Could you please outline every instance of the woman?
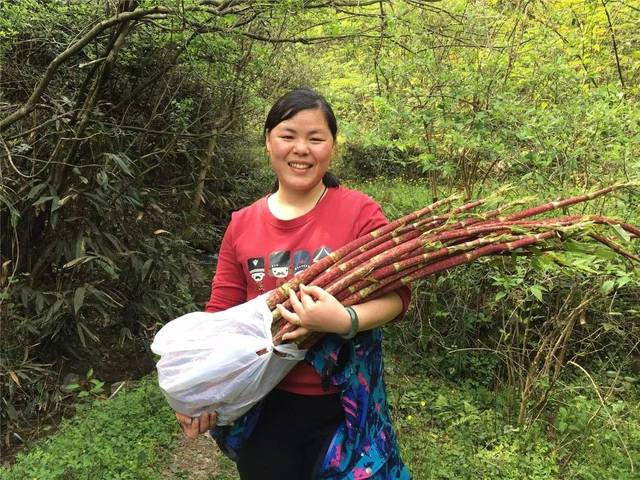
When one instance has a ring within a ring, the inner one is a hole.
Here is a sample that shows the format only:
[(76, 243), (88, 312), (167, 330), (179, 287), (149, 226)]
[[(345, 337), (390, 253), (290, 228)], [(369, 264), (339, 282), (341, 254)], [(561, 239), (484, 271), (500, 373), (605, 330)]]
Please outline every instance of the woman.
[[(284, 318), (298, 327), (283, 338), (292, 341), (313, 331), (328, 333), (266, 398), (231, 427), (213, 428), (211, 433), (223, 451), (236, 461), (241, 479), (313, 479), (410, 478), (401, 461), (387, 406), (383, 376), (380, 327), (405, 313), (411, 298), (406, 288), (346, 309), (331, 295), (318, 286), (300, 286), (300, 300), (292, 293), (292, 310), (277, 306)], [(330, 252), (387, 222), (380, 207), (366, 195), (342, 187), (328, 171), (336, 143), (337, 125), (333, 111), (324, 98), (311, 90), (297, 89), (286, 94), (277, 101), (268, 114), (264, 130), (266, 147), (277, 179), (273, 192), (233, 215), (222, 242), (210, 300), (205, 309), (210, 312), (221, 311), (251, 299), (282, 284)], [(206, 414), (194, 419), (176, 414), (186, 435), (193, 437), (215, 426), (215, 415)]]

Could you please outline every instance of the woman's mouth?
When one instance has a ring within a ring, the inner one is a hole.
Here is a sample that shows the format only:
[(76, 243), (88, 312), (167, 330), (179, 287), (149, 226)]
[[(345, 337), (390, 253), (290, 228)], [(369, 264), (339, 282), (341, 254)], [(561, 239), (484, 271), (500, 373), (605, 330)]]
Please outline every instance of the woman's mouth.
[(304, 170), (312, 168), (312, 165), (310, 164), (295, 162), (288, 162), (288, 165), (292, 168), (300, 170)]

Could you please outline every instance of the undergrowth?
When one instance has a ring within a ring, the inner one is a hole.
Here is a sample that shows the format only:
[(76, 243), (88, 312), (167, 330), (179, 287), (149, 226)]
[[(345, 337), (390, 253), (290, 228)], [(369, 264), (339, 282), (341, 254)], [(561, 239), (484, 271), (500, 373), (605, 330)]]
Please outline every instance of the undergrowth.
[[(392, 341), (386, 344), (386, 376), (390, 403), (404, 460), (416, 480), (445, 479), (638, 479), (640, 451), (640, 377), (626, 375), (607, 380), (607, 374), (594, 381), (612, 388), (596, 391), (589, 378), (578, 372), (556, 390), (547, 414), (528, 427), (515, 425), (514, 392), (506, 387), (490, 390), (479, 381), (444, 378), (434, 374), (432, 361), (411, 359)], [(79, 414), (48, 439), (36, 444), (29, 452), (18, 456), (16, 463), (11, 469), (0, 471), (0, 479), (182, 479), (191, 478), (190, 473), (181, 468), (169, 468), (171, 453), (179, 434), (173, 415), (157, 387), (156, 378), (152, 375), (143, 380), (137, 387), (120, 393), (114, 399), (96, 401), (81, 408)], [(218, 454), (217, 475), (203, 478), (237, 480), (232, 462)]]
[(177, 428), (172, 412), (157, 386), (155, 376), (149, 376), (133, 388), (122, 390), (110, 400), (103, 399), (80, 405), (78, 414), (72, 419), (64, 422), (59, 430), (54, 435), (35, 444), (29, 451), (19, 454), (12, 468), (0, 470), (0, 479), (5, 480), (70, 480), (95, 479), (141, 480), (158, 478), (157, 470), (167, 462), (168, 454), (175, 443)]

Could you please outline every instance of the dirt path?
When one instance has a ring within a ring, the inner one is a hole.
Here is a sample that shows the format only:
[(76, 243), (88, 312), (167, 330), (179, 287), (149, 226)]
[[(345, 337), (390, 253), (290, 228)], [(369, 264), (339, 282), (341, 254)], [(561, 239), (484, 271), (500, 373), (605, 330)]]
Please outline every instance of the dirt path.
[(210, 437), (202, 435), (193, 441), (185, 437), (181, 437), (178, 442), (169, 466), (163, 474), (163, 478), (167, 480), (181, 479), (198, 480), (237, 480), (238, 477), (233, 463), (222, 455), (213, 441)]

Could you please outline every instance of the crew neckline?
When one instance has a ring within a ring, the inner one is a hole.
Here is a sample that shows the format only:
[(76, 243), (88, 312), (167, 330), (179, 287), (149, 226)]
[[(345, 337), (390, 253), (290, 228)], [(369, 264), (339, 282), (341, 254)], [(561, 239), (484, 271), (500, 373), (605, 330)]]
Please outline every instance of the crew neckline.
[(335, 193), (333, 191), (341, 187), (336, 187), (334, 188), (327, 188), (326, 192), (316, 205), (311, 210), (300, 216), (287, 220), (277, 218), (271, 211), (268, 204), (268, 199), (272, 194), (270, 193), (261, 199), (260, 205), (263, 210), (264, 216), (270, 224), (282, 229), (291, 229), (296, 228), (306, 223), (312, 219), (321, 211), (322, 211), (327, 203), (327, 199)]

